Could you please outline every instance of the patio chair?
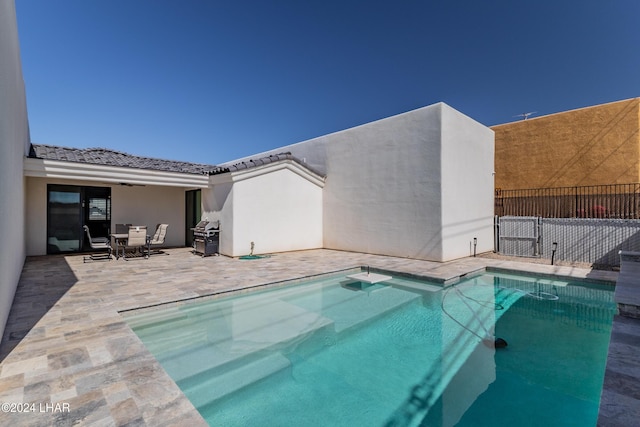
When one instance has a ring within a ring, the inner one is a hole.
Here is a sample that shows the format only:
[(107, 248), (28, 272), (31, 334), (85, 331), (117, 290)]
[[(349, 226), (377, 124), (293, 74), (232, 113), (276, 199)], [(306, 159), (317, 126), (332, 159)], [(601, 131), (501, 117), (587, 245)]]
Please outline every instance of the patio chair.
[[(158, 224), (154, 236), (148, 241), (148, 252), (151, 256), (151, 246), (158, 246), (164, 244), (165, 238), (167, 232), (168, 224)], [(164, 253), (158, 249), (156, 249), (154, 254)]]
[(106, 259), (111, 260), (111, 253), (112, 249), (111, 247), (109, 238), (105, 237), (100, 237), (92, 238), (88, 226), (84, 225), (83, 227), (87, 236), (91, 249), (95, 251), (102, 251), (106, 250), (108, 254), (93, 254), (83, 257), (83, 263), (89, 260), (104, 260)]
[(147, 233), (147, 226), (131, 226), (128, 230), (128, 235), (126, 243), (126, 247), (123, 251), (123, 257), (126, 261), (126, 249), (134, 249), (134, 251), (138, 251), (143, 254), (145, 258), (148, 258), (149, 256)]

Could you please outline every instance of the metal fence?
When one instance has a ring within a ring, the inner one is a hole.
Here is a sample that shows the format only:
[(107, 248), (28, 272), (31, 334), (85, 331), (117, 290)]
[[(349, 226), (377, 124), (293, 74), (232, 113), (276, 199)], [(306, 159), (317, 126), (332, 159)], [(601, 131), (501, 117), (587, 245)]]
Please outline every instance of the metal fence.
[(496, 217), (495, 225), (496, 235), (496, 251), (502, 254), (512, 256), (535, 257), (540, 255), (541, 231), (541, 217), (530, 217), (520, 216), (518, 217)]
[(547, 218), (602, 218), (635, 219), (640, 218), (640, 183), (623, 184), (530, 189), (516, 190), (507, 190), (495, 189), (495, 216), (535, 216)]
[(496, 251), (502, 254), (513, 256), (551, 258), (553, 243), (558, 243), (554, 259), (573, 262), (583, 262), (606, 266), (617, 266), (620, 262), (618, 252), (622, 250), (629, 251), (640, 251), (640, 220), (622, 219), (547, 218), (535, 217), (496, 217), (495, 227), (496, 231)]

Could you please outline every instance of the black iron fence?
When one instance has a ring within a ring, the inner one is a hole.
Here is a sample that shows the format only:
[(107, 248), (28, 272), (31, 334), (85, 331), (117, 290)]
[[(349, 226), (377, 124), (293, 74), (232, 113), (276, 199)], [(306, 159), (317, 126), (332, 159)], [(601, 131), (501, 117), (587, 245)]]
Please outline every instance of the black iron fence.
[(535, 216), (547, 218), (603, 218), (636, 219), (640, 218), (640, 183), (622, 184), (587, 186), (510, 190), (495, 189), (495, 216)]

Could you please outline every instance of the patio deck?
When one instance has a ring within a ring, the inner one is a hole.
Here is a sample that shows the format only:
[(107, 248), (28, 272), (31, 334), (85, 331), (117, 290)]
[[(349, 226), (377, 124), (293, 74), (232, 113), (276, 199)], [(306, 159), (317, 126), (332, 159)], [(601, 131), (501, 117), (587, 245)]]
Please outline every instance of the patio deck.
[[(468, 258), (442, 263), (328, 250), (314, 250), (277, 254), (270, 258), (242, 260), (222, 256), (203, 258), (192, 255), (187, 248), (165, 250), (170, 255), (156, 255), (147, 260), (82, 262), (82, 255), (34, 257), (26, 261), (0, 348), (0, 402), (29, 402), (38, 405), (33, 413), (0, 413), (0, 424), (17, 426), (28, 425), (56, 426), (77, 425), (207, 425), (200, 415), (117, 312), (226, 291), (364, 265), (448, 279), (491, 265), (513, 269), (599, 280), (615, 281), (618, 273), (481, 258)], [(40, 403), (67, 403), (69, 412), (41, 411)], [(637, 389), (624, 392), (631, 404), (638, 402)], [(616, 425), (617, 414), (607, 414), (606, 425)], [(640, 334), (637, 322), (634, 330)]]

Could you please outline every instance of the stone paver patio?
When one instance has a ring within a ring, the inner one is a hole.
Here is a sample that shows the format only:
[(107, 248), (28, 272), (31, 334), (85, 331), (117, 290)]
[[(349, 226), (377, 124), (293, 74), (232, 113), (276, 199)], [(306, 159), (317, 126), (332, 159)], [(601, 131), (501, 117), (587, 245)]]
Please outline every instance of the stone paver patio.
[(481, 258), (468, 258), (446, 263), (441, 263), (329, 250), (314, 250), (277, 254), (272, 257), (254, 260), (241, 260), (220, 256), (204, 258), (192, 255), (188, 248), (166, 249), (167, 255), (156, 255), (147, 260), (142, 259), (83, 262), (82, 255), (34, 257), (26, 261), (0, 348), (0, 402), (35, 403), (34, 413), (0, 412), (0, 425), (28, 426), (115, 425), (207, 425), (200, 415), (124, 321), (119, 312), (290, 279), (366, 265), (446, 280), (489, 266), (614, 282), (618, 273)]

